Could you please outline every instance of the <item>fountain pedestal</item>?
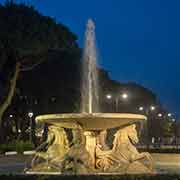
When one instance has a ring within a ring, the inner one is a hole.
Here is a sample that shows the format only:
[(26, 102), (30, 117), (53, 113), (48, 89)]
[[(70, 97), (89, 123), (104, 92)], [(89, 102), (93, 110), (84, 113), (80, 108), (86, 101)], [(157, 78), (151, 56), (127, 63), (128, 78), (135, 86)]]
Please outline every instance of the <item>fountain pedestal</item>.
[(95, 158), (96, 149), (97, 141), (96, 133), (91, 131), (85, 131), (84, 133), (86, 140), (86, 146), (85, 144), (86, 149), (88, 152), (92, 160), (93, 167), (95, 168), (96, 159)]
[[(94, 114), (61, 114), (37, 116), (36, 120), (40, 122), (46, 122), (49, 126), (49, 132), (47, 156), (45, 151), (40, 157), (41, 153), (37, 153), (33, 162), (31, 171), (42, 170), (59, 172), (64, 173), (74, 173), (78, 174), (95, 173), (143, 173), (148, 173), (152, 172), (153, 166), (153, 162), (149, 153), (139, 153), (135, 147), (134, 144), (138, 143), (138, 138), (135, 123), (143, 121), (147, 118), (143, 115), (131, 114), (119, 114), (98, 113)], [(106, 142), (106, 129), (117, 128), (117, 132), (114, 134), (113, 147), (112, 149), (107, 148)], [(72, 129), (73, 135), (73, 141), (68, 143), (66, 133), (61, 129)], [(52, 147), (54, 152), (60, 149), (64, 149), (63, 154), (53, 153), (54, 156), (50, 154)], [(46, 167), (47, 157), (52, 157), (48, 160), (49, 164), (48, 170)], [(57, 150), (53, 147), (59, 148)]]

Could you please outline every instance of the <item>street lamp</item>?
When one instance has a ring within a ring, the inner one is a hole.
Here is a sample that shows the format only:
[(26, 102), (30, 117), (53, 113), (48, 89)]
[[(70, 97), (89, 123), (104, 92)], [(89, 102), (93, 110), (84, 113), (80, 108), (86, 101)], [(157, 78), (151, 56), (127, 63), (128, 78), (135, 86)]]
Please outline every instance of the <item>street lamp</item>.
[(14, 116), (11, 114), (8, 116), (11, 118)]
[(34, 112), (29, 112), (28, 115), (31, 119), (32, 118), (34, 114), (32, 113)]
[(116, 112), (118, 112), (118, 111), (119, 107), (118, 109), (119, 103), (119, 101), (122, 100), (127, 100), (128, 98), (128, 94), (126, 93), (122, 93), (122, 94), (117, 96), (115, 100), (116, 106)]
[(152, 111), (154, 111), (156, 109), (155, 106), (151, 106), (150, 109)]
[(111, 103), (112, 95), (110, 94), (106, 94), (106, 98), (108, 102), (108, 108), (113, 107), (109, 104)]
[[(147, 117), (148, 118), (151, 112), (155, 111), (156, 107), (153, 105), (149, 106), (151, 107), (146, 107), (145, 105), (145, 108), (142, 106), (139, 107), (139, 111), (144, 112), (144, 113)], [(148, 130), (149, 126), (149, 121), (147, 120), (145, 124), (144, 123), (144, 127), (146, 132), (146, 138), (147, 148), (149, 148), (149, 128)], [(162, 115), (158, 114), (159, 117), (163, 115), (161, 114)]]
[(158, 117), (162, 117), (162, 114), (160, 113), (159, 112)]
[(139, 111), (145, 111), (145, 114), (148, 115), (149, 114), (149, 110), (152, 111), (153, 111), (157, 108), (156, 107), (152, 105), (152, 106), (149, 107), (151, 108), (145, 108), (142, 106), (139, 107)]
[(30, 136), (29, 137), (31, 143), (32, 141), (32, 118), (34, 114), (32, 114), (34, 113), (30, 111), (28, 114), (28, 116), (30, 119)]
[(173, 118), (172, 121), (173, 122), (177, 121)]
[(141, 106), (140, 108), (139, 106), (139, 111), (143, 111), (144, 109), (145, 108)]
[(168, 113), (168, 117), (171, 117), (173, 115), (170, 113)]
[(127, 99), (128, 98), (128, 94), (127, 93), (123, 93), (121, 97), (124, 99)]
[(110, 94), (106, 94), (106, 98), (108, 105), (108, 112), (110, 107), (111, 110), (112, 106), (111, 104), (112, 100), (111, 102), (112, 98), (112, 95)]
[(107, 94), (106, 97), (107, 99), (111, 99), (112, 97), (112, 95), (111, 94)]

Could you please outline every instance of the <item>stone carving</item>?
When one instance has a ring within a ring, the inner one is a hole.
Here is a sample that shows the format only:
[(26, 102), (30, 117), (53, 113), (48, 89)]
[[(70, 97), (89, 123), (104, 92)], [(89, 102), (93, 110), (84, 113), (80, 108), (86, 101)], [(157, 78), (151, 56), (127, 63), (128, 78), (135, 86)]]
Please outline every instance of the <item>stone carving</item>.
[(93, 172), (93, 160), (90, 154), (86, 148), (87, 143), (86, 142), (86, 138), (85, 138), (83, 130), (80, 128), (78, 129), (73, 129), (73, 141), (72, 146), (71, 146), (69, 151), (67, 152), (62, 160), (62, 163), (60, 164), (61, 172), (64, 173), (82, 174), (86, 174), (92, 172)]
[[(57, 168), (59, 172), (59, 168), (57, 166), (56, 168), (56, 163), (59, 159), (64, 157), (64, 156), (69, 150), (69, 144), (66, 133), (63, 128), (56, 126), (52, 125), (48, 127), (49, 130), (48, 137), (47, 141), (38, 147), (34, 158), (33, 159), (31, 164), (32, 170), (39, 171), (43, 171), (47, 169), (52, 169), (57, 170)], [(45, 147), (47, 150), (48, 151), (43, 150)]]
[(136, 130), (136, 126), (137, 125), (133, 124), (128, 126), (120, 128), (114, 135), (113, 148), (109, 149), (105, 142), (107, 134), (106, 130), (100, 132), (98, 131), (84, 131), (79, 125), (77, 129), (72, 129), (73, 139), (71, 144), (68, 142), (66, 133), (64, 129), (57, 126), (49, 126), (49, 133), (47, 143), (48, 148), (46, 152), (37, 152), (37, 153), (32, 162), (32, 171), (54, 171), (64, 173), (82, 174), (103, 172), (112, 173), (112, 172), (119, 173), (153, 173), (153, 161), (149, 153), (139, 153), (134, 145), (138, 142), (138, 138)]
[(101, 146), (97, 145), (96, 152), (96, 159), (97, 157), (96, 163), (96, 167), (101, 170), (105, 172), (111, 172), (132, 173), (152, 173), (153, 169), (153, 161), (151, 155), (148, 153), (139, 153), (134, 145), (134, 144), (138, 143), (138, 138), (136, 130), (136, 126), (135, 124), (122, 128), (120, 128), (115, 135), (114, 141), (113, 142), (113, 146), (112, 150), (104, 151), (101, 148)]
[(100, 131), (97, 137), (97, 143), (99, 147), (101, 147), (102, 150), (109, 150), (110, 149), (106, 143), (107, 133), (107, 131), (105, 130), (101, 131)]

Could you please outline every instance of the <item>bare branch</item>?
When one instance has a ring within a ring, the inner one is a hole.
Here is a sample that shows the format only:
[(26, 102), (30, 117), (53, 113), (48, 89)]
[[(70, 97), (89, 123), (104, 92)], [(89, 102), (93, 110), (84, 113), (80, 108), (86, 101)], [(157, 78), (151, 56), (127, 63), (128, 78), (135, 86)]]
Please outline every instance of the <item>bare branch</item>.
[[(37, 66), (41, 64), (45, 61), (46, 58), (44, 57), (48, 56), (48, 53), (50, 53), (54, 51), (61, 52), (65, 52), (69, 49), (65, 48), (60, 48), (56, 49), (49, 49), (48, 51), (44, 52), (40, 53), (42, 54), (35, 55), (31, 55), (33, 54), (25, 56), (21, 58), (21, 67), (20, 71), (29, 71), (36, 67)], [(29, 65), (22, 65), (28, 62), (25, 60), (29, 59), (33, 59), (31, 60), (35, 59), (39, 59), (39, 61), (35, 63), (34, 63), (31, 65), (27, 64)]]
[(22, 67), (21, 65), (20, 71), (29, 71), (33, 69), (37, 66), (41, 64), (45, 61), (45, 58), (41, 58), (41, 60), (34, 64), (28, 67)]

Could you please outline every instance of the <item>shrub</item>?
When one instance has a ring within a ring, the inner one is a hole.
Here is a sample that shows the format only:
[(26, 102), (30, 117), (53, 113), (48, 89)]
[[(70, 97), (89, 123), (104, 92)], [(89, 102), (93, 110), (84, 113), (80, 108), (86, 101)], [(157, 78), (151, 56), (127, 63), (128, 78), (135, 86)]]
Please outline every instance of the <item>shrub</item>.
[(17, 151), (19, 153), (23, 153), (25, 151), (29, 151), (34, 149), (34, 146), (31, 142), (27, 141), (26, 142), (22, 141), (16, 141), (15, 147), (15, 151)]
[(17, 151), (19, 153), (23, 153), (25, 151), (29, 151), (34, 149), (34, 146), (31, 142), (27, 141), (23, 142), (25, 141), (17, 141), (7, 144), (1, 144), (0, 147), (0, 153), (4, 153), (8, 151)]
[(12, 144), (1, 144), (0, 147), (0, 152), (3, 153), (9, 151), (14, 151), (15, 149), (15, 145), (11, 143)]

